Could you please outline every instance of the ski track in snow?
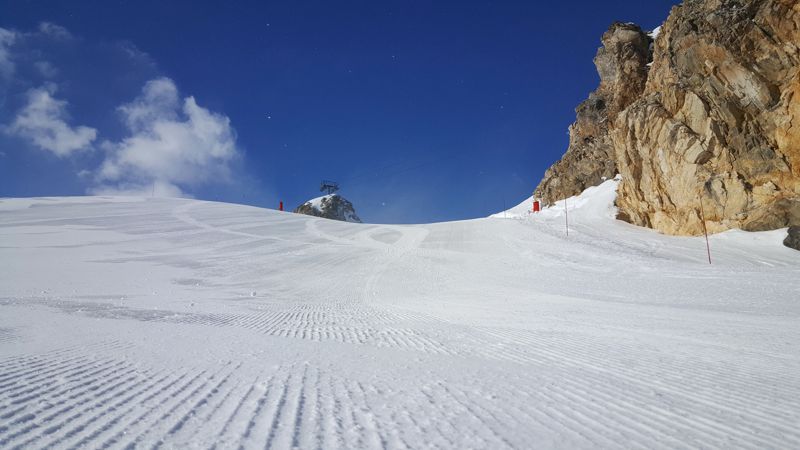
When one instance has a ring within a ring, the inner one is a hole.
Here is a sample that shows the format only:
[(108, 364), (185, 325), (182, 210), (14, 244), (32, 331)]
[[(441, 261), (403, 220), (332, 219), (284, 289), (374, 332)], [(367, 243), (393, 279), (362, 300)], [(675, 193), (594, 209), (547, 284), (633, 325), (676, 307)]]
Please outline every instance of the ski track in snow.
[(0, 448), (344, 448), (800, 448), (800, 256), (780, 246), (780, 233), (726, 233), (711, 237), (715, 263), (708, 266), (702, 239), (668, 237), (611, 220), (614, 183), (609, 182), (572, 200), (570, 237), (564, 237), (563, 208), (555, 207), (531, 217), (523, 204), (499, 218), (424, 225), (354, 225), (242, 206), (185, 200), (147, 199), (132, 201), (110, 197), (0, 200)]

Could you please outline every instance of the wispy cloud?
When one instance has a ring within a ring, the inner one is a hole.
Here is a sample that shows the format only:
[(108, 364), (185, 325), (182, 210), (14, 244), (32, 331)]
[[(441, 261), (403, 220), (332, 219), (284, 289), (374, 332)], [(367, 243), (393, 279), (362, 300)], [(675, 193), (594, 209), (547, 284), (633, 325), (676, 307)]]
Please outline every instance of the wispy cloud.
[(67, 101), (54, 98), (55, 90), (55, 85), (49, 84), (41, 88), (30, 89), (27, 93), (27, 104), (19, 111), (11, 124), (3, 130), (8, 134), (14, 135), (27, 140), (37, 147), (50, 152), (60, 157), (66, 157), (77, 151), (88, 149), (97, 136), (97, 129), (85, 126), (71, 126), (66, 122), (69, 118), (67, 112)]
[(2, 28), (0, 28), (0, 81), (10, 79), (13, 75), (15, 67), (13, 62), (11, 59), (11, 47), (16, 37), (16, 33), (12, 31)]
[(65, 28), (49, 22), (41, 22), (35, 31), (23, 32), (2, 28), (0, 28), (0, 81), (7, 82), (14, 78), (18, 62), (30, 64), (30, 59), (34, 59), (33, 64), (44, 78), (52, 78), (58, 73), (56, 68), (48, 61), (35, 59), (41, 56), (41, 49), (31, 52), (29, 46), (33, 43), (41, 44), (64, 43), (77, 39)]
[(47, 79), (53, 78), (57, 76), (59, 72), (57, 68), (51, 63), (48, 61), (43, 60), (34, 62), (34, 66), (41, 76)]
[(40, 33), (54, 39), (65, 40), (71, 40), (75, 37), (65, 28), (59, 25), (49, 22), (40, 22), (38, 29), (39, 33)]
[(150, 182), (150, 184), (145, 184), (141, 181), (130, 183), (124, 182), (113, 185), (102, 185), (96, 186), (90, 189), (90, 194), (95, 195), (130, 196), (137, 197), (167, 197), (176, 198), (181, 197), (188, 198), (192, 196), (183, 191), (178, 187), (170, 183), (157, 180)]
[(194, 98), (190, 96), (181, 100), (175, 83), (167, 78), (159, 78), (146, 83), (140, 95), (132, 102), (122, 105), (117, 109), (131, 135), (116, 143), (106, 142), (102, 146), (108, 153), (96, 175), (98, 185), (91, 189), (92, 193), (142, 194), (168, 196), (183, 196), (183, 187), (192, 187), (230, 179), (231, 169), (230, 164), (241, 155), (236, 144), (236, 135), (228, 117), (211, 111), (198, 105)]

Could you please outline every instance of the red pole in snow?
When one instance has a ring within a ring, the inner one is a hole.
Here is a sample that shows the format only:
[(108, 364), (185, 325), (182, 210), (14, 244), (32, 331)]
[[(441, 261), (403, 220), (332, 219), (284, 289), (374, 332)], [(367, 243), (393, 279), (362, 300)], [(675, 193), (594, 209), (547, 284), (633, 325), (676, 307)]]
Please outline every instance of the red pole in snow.
[(280, 201), (279, 204), (279, 210), (282, 211), (284, 210), (283, 205), (283, 201)]
[(705, 218), (702, 197), (700, 198), (701, 210), (701, 220), (702, 220), (705, 237), (707, 249), (708, 259), (709, 264), (711, 265), (712, 263), (709, 240), (708, 235)]

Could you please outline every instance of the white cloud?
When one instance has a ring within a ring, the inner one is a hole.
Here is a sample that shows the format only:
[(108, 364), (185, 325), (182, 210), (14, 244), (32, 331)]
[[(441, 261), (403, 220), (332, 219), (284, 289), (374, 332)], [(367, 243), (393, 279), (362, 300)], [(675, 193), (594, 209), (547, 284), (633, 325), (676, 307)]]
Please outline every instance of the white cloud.
[[(185, 192), (207, 184), (232, 182), (233, 167), (241, 160), (236, 135), (228, 117), (198, 105), (194, 97), (181, 96), (173, 80), (158, 77), (158, 66), (149, 55), (127, 41), (99, 42), (87, 41), (56, 24), (44, 22), (34, 29), (25, 31), (0, 29), (0, 105), (18, 101), (8, 113), (18, 112), (9, 122), (0, 123), (0, 144), (11, 138), (21, 138), (60, 157), (66, 157), (84, 149), (102, 149), (104, 153), (94, 153), (91, 158), (72, 159), (71, 164), (98, 159), (90, 166), (75, 167), (76, 177), (94, 185), (88, 192), (99, 194), (185, 196)], [(123, 125), (123, 138), (102, 142), (97, 141), (98, 130), (87, 126), (74, 126), (91, 120), (80, 114), (101, 110), (113, 111), (115, 107)], [(119, 99), (105, 96), (86, 97), (85, 80), (108, 79), (113, 92), (131, 92), (141, 88), (141, 92), (132, 101), (121, 106)], [(56, 94), (56, 83), (68, 83), (75, 86), (76, 98)], [(75, 119), (69, 119), (68, 110), (74, 114)]]
[(73, 35), (65, 28), (59, 25), (54, 24), (49, 22), (41, 22), (38, 27), (39, 33), (50, 37), (55, 39), (62, 40), (70, 40), (74, 39)]
[(128, 129), (135, 133), (145, 133), (157, 123), (166, 122), (175, 122), (179, 120), (179, 113), (180, 101), (177, 88), (173, 81), (167, 78), (159, 78), (146, 83), (140, 96), (130, 103), (123, 105), (118, 108)]
[(3, 130), (8, 134), (15, 135), (26, 139), (41, 149), (49, 151), (60, 157), (66, 157), (76, 151), (88, 149), (97, 136), (97, 129), (84, 126), (71, 127), (67, 123), (67, 102), (63, 100), (58, 100), (53, 97), (55, 86), (51, 84), (41, 88), (32, 89), (27, 92), (27, 104), (21, 109), (12, 123)]
[(159, 78), (146, 83), (140, 95), (132, 102), (118, 108), (131, 135), (117, 143), (103, 143), (108, 155), (97, 173), (96, 178), (100, 185), (92, 189), (91, 193), (110, 193), (142, 195), (152, 195), (154, 185), (157, 196), (178, 196), (183, 194), (179, 186), (197, 186), (208, 183), (229, 180), (231, 171), (230, 164), (240, 155), (236, 145), (236, 135), (227, 117), (198, 106), (194, 98), (190, 96), (180, 100), (177, 88), (171, 79)]
[(5, 79), (10, 79), (14, 72), (15, 66), (11, 59), (11, 54), (10, 49), (16, 38), (16, 33), (12, 31), (2, 28), (0, 28), (0, 80)]

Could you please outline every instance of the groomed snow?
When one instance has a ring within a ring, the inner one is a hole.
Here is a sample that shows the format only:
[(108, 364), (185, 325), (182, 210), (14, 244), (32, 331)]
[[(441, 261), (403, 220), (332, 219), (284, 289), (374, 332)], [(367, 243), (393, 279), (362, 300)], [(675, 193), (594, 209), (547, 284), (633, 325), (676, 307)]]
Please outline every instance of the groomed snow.
[(707, 263), (704, 239), (668, 237), (613, 220), (614, 180), (567, 201), (571, 232), (565, 237), (563, 204), (529, 216), (524, 204), (499, 218), (410, 226), (351, 224), (237, 205), (174, 199), (61, 198), (0, 200), (0, 448), (208, 447), (229, 448), (684, 448), (689, 447), (800, 448), (800, 254), (779, 244), (785, 232), (754, 233), (732, 232), (712, 236), (713, 266)]

